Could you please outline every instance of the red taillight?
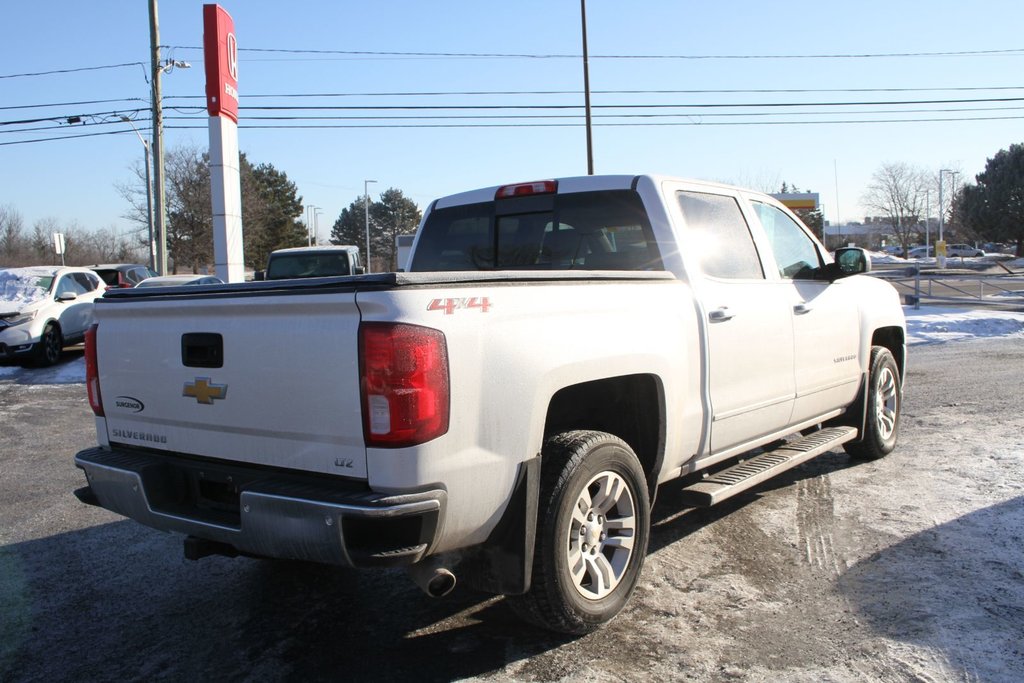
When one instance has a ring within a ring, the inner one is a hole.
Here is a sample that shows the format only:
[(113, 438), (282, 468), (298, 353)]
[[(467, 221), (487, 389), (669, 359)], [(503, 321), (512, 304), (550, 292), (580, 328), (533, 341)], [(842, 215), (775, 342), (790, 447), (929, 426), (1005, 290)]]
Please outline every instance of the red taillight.
[(509, 185), (499, 187), (495, 194), (495, 199), (503, 199), (524, 196), (544, 194), (554, 194), (557, 190), (557, 181), (552, 180), (534, 182)]
[(446, 341), (442, 331), (405, 324), (381, 323), (363, 323), (360, 328), (360, 368), (364, 439), (367, 446), (389, 448), (406, 447), (423, 443), (445, 434), (449, 426), (449, 379)]
[(100, 417), (104, 416), (101, 397), (98, 368), (96, 340), (98, 325), (94, 323), (86, 330), (85, 339), (86, 381), (87, 392), (90, 405), (95, 415)]

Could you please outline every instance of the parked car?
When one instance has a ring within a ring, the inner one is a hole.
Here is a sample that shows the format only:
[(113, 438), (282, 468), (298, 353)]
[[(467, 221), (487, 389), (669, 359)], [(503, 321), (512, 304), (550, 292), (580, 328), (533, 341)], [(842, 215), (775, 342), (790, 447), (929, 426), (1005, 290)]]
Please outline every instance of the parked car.
[(101, 296), (105, 290), (99, 275), (89, 269), (54, 266), (0, 269), (0, 357), (18, 360), (24, 364), (53, 365), (60, 359), (64, 346), (82, 342), (86, 331), (93, 321), (93, 301)]
[(947, 246), (947, 257), (979, 257), (985, 255), (985, 251), (967, 244), (961, 243), (951, 244)]
[(137, 284), (136, 287), (164, 287), (194, 285), (223, 284), (223, 280), (215, 276), (191, 274), (172, 274), (174, 275), (157, 276), (148, 278)]
[(87, 267), (99, 275), (105, 284), (107, 289), (114, 288), (130, 288), (135, 286), (143, 280), (157, 275), (157, 273), (144, 264), (98, 264)]
[(908, 253), (908, 258), (925, 258), (934, 256), (934, 247), (930, 245), (926, 247), (922, 246), (911, 248)]

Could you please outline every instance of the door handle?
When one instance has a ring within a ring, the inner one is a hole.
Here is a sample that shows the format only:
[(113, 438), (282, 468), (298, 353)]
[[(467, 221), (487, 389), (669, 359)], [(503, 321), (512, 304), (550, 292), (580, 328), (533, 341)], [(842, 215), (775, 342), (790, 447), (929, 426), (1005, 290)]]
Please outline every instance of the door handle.
[(813, 306), (809, 304), (805, 303), (800, 303), (793, 306), (794, 313), (798, 315), (802, 315), (810, 312), (813, 310)]
[(724, 306), (709, 312), (709, 320), (713, 322), (720, 322), (727, 321), (733, 318), (736, 315), (727, 307)]

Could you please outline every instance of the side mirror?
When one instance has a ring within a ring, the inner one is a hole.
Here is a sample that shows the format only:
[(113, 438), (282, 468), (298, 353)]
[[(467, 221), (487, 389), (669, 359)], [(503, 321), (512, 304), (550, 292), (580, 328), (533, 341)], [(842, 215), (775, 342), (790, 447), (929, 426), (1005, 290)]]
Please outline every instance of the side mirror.
[(365, 274), (365, 267), (363, 266), (355, 266), (354, 270), (354, 274), (357, 275), (361, 275)]
[(253, 281), (265, 281), (266, 271), (258, 270), (254, 272), (254, 276)]
[(77, 300), (78, 296), (75, 292), (66, 292), (61, 294), (57, 298), (57, 302), (69, 302)]
[(834, 253), (833, 276), (833, 280), (859, 274), (863, 274), (871, 272), (871, 262), (870, 257), (864, 249), (856, 247), (845, 247), (837, 249)]

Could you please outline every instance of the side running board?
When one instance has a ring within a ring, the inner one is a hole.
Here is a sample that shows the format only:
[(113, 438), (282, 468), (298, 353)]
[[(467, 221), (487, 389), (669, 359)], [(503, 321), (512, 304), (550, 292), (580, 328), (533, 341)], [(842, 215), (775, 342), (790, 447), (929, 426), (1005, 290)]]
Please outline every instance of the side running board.
[(776, 450), (757, 455), (738, 464), (706, 477), (700, 481), (682, 490), (682, 500), (684, 504), (699, 507), (710, 506), (748, 489), (810, 459), (857, 437), (859, 431), (853, 427), (843, 426), (823, 429), (812, 433), (796, 441), (787, 443)]

